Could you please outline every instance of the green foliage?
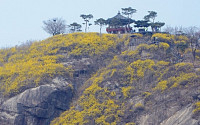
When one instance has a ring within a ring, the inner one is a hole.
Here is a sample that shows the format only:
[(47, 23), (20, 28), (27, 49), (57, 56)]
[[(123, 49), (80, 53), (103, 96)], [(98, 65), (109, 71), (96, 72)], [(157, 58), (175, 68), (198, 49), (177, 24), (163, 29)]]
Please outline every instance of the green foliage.
[(126, 8), (122, 8), (122, 12), (123, 14), (128, 16), (128, 17), (134, 13), (136, 13), (137, 10), (130, 7)]
[(81, 31), (81, 27), (83, 27), (81, 25), (75, 22), (73, 22), (73, 23), (69, 25), (71, 31), (74, 32)]
[(148, 11), (149, 14), (145, 16), (144, 17), (145, 20), (150, 21), (151, 18), (152, 20), (152, 22), (154, 22), (156, 16), (157, 18), (157, 12), (153, 11)]
[(154, 30), (155, 31), (159, 31), (158, 27), (159, 28), (160, 28), (164, 26), (166, 24), (163, 22), (153, 22), (155, 23), (150, 23), (150, 25)]
[[(88, 26), (89, 20), (93, 18), (93, 15), (92, 14), (84, 15), (86, 14), (81, 14), (80, 16), (85, 22), (85, 32), (87, 32), (87, 28)], [(90, 25), (89, 24), (89, 26), (90, 26)]]
[(147, 22), (149, 21), (143, 20), (137, 20), (139, 21), (135, 21), (136, 26), (135, 24), (134, 27), (141, 28), (139, 27), (144, 28), (149, 27), (151, 25)]
[(95, 25), (99, 25), (100, 27), (100, 33), (101, 35), (101, 30), (104, 25), (106, 25), (106, 20), (102, 18), (97, 19), (95, 22), (94, 20)]

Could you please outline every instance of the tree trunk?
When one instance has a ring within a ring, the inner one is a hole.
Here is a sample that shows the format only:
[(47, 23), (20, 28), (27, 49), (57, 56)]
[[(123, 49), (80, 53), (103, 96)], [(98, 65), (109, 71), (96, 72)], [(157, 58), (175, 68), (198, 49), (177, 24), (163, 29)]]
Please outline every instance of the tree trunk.
[(101, 37), (101, 32), (102, 26), (100, 26), (100, 35)]
[(86, 22), (85, 33), (87, 32), (87, 20)]
[(195, 65), (196, 55), (196, 47), (193, 51), (192, 49), (193, 61), (193, 65)]
[(151, 25), (152, 32), (154, 32), (154, 29)]

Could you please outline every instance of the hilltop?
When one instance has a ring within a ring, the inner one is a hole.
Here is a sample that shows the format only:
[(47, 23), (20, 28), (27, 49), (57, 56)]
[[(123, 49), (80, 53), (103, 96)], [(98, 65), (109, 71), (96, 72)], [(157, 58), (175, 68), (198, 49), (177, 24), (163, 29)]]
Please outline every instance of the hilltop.
[(71, 34), (56, 35), (45, 40), (11, 48), (0, 50), (0, 113), (0, 122), (2, 125), (6, 124), (17, 125), (49, 125), (47, 124), (58, 125), (62, 124), (73, 125), (81, 124), (88, 125), (111, 125), (161, 125), (172, 125), (176, 124), (187, 125), (198, 125), (200, 122), (200, 66), (200, 49), (195, 50), (195, 61), (193, 58), (193, 49), (189, 38), (183, 35), (176, 35), (157, 33), (152, 35), (132, 34), (115, 35), (111, 34), (85, 33), (73, 33)]

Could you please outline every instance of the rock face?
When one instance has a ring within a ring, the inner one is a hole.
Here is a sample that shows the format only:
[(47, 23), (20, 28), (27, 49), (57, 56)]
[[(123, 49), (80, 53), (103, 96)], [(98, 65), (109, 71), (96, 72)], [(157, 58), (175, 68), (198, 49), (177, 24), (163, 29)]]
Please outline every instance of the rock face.
[(177, 112), (169, 118), (162, 122), (161, 125), (198, 125), (198, 121), (194, 119), (192, 119), (192, 109), (193, 111), (192, 105), (189, 105), (183, 108), (179, 111)]
[(152, 100), (153, 104), (148, 107), (145, 107), (145, 111), (141, 112), (141, 114), (134, 115), (130, 118), (132, 119), (137, 118), (133, 121), (137, 121), (137, 125), (200, 125), (200, 119), (198, 118), (194, 118), (193, 115), (194, 106), (193, 103), (194, 100), (200, 100), (197, 98), (199, 94), (199, 85), (197, 85), (197, 86), (185, 89), (179, 89), (172, 91), (164, 93), (160, 93), (151, 97), (150, 98), (145, 100), (145, 104), (147, 100)]
[(29, 89), (20, 94), (16, 96), (11, 98), (3, 103), (0, 109), (0, 121), (1, 125), (47, 125), (51, 123), (49, 122), (55, 118), (55, 117), (59, 116), (60, 113), (68, 109), (69, 108), (69, 104), (72, 98), (72, 89), (68, 85), (66, 82), (60, 82), (63, 81), (57, 78), (55, 79), (54, 80), (54, 84), (41, 85), (41, 86), (35, 88)]
[[(140, 121), (139, 125), (199, 125), (200, 123), (198, 120), (192, 118), (192, 112), (193, 110), (192, 105), (187, 105), (189, 106), (184, 107), (180, 110), (176, 112), (170, 117), (163, 121), (161, 122), (163, 123), (156, 123), (156, 118), (154, 122), (154, 120), (151, 120), (149, 119), (153, 119), (151, 118), (156, 116), (152, 115), (144, 115), (140, 117)], [(173, 106), (172, 109), (170, 110), (173, 110)], [(161, 115), (160, 117), (162, 117)]]

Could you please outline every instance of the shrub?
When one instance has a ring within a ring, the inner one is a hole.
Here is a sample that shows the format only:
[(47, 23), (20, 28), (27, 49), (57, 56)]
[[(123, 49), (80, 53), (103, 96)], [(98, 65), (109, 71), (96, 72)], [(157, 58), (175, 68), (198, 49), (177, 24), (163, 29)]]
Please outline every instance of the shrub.
[(165, 50), (165, 51), (170, 47), (168, 43), (160, 42), (159, 45), (159, 47)]
[(151, 95), (153, 94), (149, 92), (145, 92), (141, 95), (144, 96), (146, 98), (147, 98)]
[(133, 35), (137, 37), (143, 37), (143, 35), (139, 33), (134, 33)]
[(124, 75), (128, 77), (128, 80), (130, 80), (130, 84), (133, 80), (139, 80), (139, 79), (144, 77), (144, 73), (148, 70), (154, 71), (153, 70), (155, 69), (151, 68), (155, 65), (155, 62), (152, 60), (149, 59), (145, 60), (139, 60), (135, 61), (128, 66), (125, 70), (125, 74)]
[(143, 104), (142, 103), (139, 103), (135, 104), (135, 111), (141, 111), (145, 110), (145, 108)]
[(156, 33), (152, 35), (152, 38), (157, 38), (158, 41), (163, 42), (169, 42), (174, 39), (174, 35), (166, 34), (160, 33)]
[(122, 89), (122, 92), (125, 98), (131, 97), (130, 96), (134, 89), (132, 86), (127, 86), (129, 87), (124, 87), (120, 88)]
[(169, 62), (162, 61), (158, 61), (157, 64), (157, 66), (163, 67), (164, 66), (168, 66), (169, 64)]
[(133, 122), (128, 122), (130, 123), (126, 123), (126, 125), (135, 125), (135, 123)]
[(195, 109), (193, 111), (193, 115), (196, 115), (200, 113), (200, 101), (199, 101), (195, 103)]
[[(123, 41), (128, 39), (127, 37), (123, 37), (120, 41), (117, 35), (109, 34), (104, 34), (100, 37), (97, 33), (72, 33), (74, 34), (60, 35), (56, 35), (52, 37), (42, 41), (38, 42), (34, 42), (28, 46), (22, 49), (21, 47), (15, 47), (8, 49), (0, 49), (0, 80), (1, 84), (0, 85), (0, 89), (5, 93), (3, 94), (8, 94), (14, 92), (18, 92), (19, 89), (24, 86), (39, 86), (41, 80), (46, 78), (51, 79), (56, 75), (60, 75), (68, 73), (74, 71), (69, 67), (64, 67), (59, 61), (66, 57), (62, 56), (64, 55), (60, 55), (60, 53), (66, 53), (72, 56), (92, 56), (101, 55), (105, 53), (109, 54), (107, 50), (111, 49), (115, 50), (116, 46)], [(111, 76), (115, 73), (114, 69), (111, 71), (109, 71)]]
[(167, 83), (167, 81), (165, 80), (160, 82), (157, 84), (157, 86), (153, 89), (155, 90), (159, 90), (163, 91), (168, 88)]

